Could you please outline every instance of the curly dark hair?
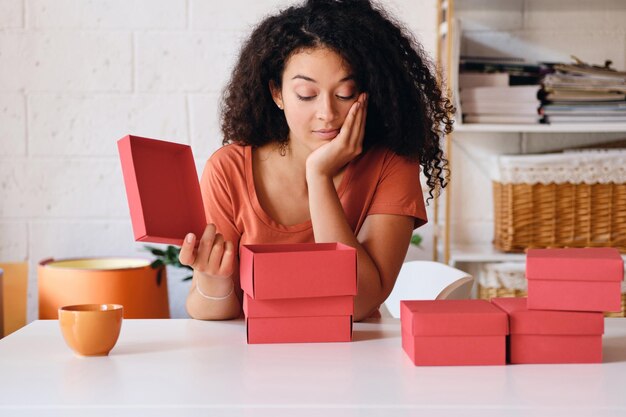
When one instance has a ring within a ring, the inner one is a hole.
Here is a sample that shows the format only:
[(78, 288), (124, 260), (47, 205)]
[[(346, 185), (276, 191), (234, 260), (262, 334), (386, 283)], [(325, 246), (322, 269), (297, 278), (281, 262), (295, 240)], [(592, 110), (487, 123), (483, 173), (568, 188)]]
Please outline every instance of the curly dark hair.
[(427, 180), (430, 198), (448, 184), (448, 166), (440, 142), (444, 134), (452, 131), (454, 107), (437, 80), (435, 67), (421, 46), (404, 27), (392, 18), (380, 7), (367, 0), (309, 0), (300, 5), (290, 7), (275, 15), (265, 18), (254, 30), (243, 46), (231, 78), (224, 91), (221, 106), (221, 125), (224, 136), (223, 144), (234, 143), (257, 146), (272, 142), (284, 142), (288, 140), (289, 129), (283, 113), (275, 105), (269, 87), (271, 83), (281, 88), (284, 68), (291, 55), (306, 49), (324, 47), (334, 51), (346, 61), (352, 70), (358, 89), (368, 93), (368, 109), (363, 147), (364, 152), (373, 147), (383, 147), (420, 163)]

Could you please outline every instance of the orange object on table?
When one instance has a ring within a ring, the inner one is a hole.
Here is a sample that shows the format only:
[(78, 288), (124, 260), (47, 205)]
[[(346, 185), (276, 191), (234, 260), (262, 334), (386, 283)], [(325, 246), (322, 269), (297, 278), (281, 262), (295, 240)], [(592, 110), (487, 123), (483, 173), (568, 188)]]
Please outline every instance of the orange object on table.
[(152, 268), (149, 260), (125, 258), (86, 258), (82, 259), (58, 260), (49, 259), (41, 262), (38, 269), (39, 319), (58, 319), (58, 309), (62, 306), (81, 304), (121, 304), (124, 308), (124, 318), (170, 318), (166, 271), (164, 267)]
[(63, 336), (68, 346), (79, 356), (107, 356), (118, 340), (122, 324), (123, 314), (123, 306), (114, 304), (81, 304), (61, 307), (58, 311), (59, 322)]
[(4, 333), (0, 332), (0, 337), (8, 335), (26, 325), (27, 317), (27, 298), (28, 276), (28, 262), (1, 262), (0, 267), (4, 272), (3, 277), (3, 291), (0, 291), (3, 296), (3, 307), (4, 319), (3, 321)]

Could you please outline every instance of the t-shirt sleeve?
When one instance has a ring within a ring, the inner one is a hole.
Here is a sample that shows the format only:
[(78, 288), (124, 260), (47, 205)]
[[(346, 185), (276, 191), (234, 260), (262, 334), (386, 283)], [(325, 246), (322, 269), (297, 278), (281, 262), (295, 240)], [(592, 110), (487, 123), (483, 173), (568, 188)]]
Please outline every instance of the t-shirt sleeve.
[(241, 234), (237, 228), (235, 222), (235, 214), (229, 185), (225, 178), (228, 178), (227, 168), (219, 158), (211, 157), (207, 162), (204, 168), (200, 183), (203, 201), (207, 222), (215, 224), (218, 233), (221, 233), (226, 241), (232, 241), (236, 249), (238, 247)]
[(427, 222), (427, 218), (424, 201), (420, 180), (420, 167), (418, 163), (409, 160), (403, 157), (390, 153), (387, 160), (383, 164), (381, 175), (369, 209), (368, 214), (393, 214), (410, 216), (415, 218), (414, 228), (418, 228)]

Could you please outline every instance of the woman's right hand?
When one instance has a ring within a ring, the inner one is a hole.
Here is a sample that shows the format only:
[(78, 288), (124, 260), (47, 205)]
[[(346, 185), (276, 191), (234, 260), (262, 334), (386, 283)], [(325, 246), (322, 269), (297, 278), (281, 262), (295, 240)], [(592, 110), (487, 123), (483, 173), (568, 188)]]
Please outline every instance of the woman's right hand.
[(216, 232), (216, 228), (214, 224), (208, 224), (205, 229), (199, 243), (196, 245), (196, 236), (192, 233), (187, 234), (184, 241), (179, 254), (179, 260), (181, 264), (191, 266), (195, 271), (212, 277), (221, 278), (227, 278), (233, 275), (234, 269), (235, 252), (233, 243), (230, 241), (225, 241), (222, 235)]

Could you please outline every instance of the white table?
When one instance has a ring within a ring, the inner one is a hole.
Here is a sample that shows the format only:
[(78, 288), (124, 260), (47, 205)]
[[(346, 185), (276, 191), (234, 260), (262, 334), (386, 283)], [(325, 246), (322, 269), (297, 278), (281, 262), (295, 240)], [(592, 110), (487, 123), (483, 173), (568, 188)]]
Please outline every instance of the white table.
[(289, 416), (402, 416), (407, 415), (450, 416), (465, 415), (486, 416), (626, 416), (626, 319), (606, 319), (603, 364), (569, 365), (518, 365), (479, 367), (415, 367), (401, 348), (399, 320), (385, 319), (355, 324), (353, 343), (312, 344), (246, 345), (243, 321), (207, 322), (191, 320), (124, 320), (119, 342), (108, 357), (81, 358), (74, 355), (65, 344), (56, 321), (36, 321), (0, 341), (0, 416), (22, 415), (37, 416), (165, 416), (188, 415), (235, 416), (248, 415)]

